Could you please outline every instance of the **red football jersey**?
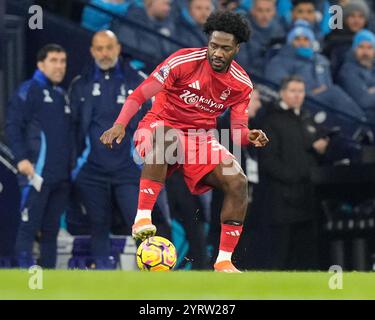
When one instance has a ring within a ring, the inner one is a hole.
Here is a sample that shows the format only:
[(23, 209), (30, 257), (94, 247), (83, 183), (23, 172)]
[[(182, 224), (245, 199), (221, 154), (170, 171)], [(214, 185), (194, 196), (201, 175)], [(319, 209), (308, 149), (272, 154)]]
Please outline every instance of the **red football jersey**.
[(248, 115), (248, 106), (253, 86), (251, 81), (246, 73), (239, 64), (233, 61), (226, 73), (215, 72), (210, 65), (207, 56), (207, 48), (187, 48), (178, 51), (170, 56), (153, 71), (149, 77), (153, 77), (163, 85), (163, 90), (156, 95), (152, 108), (144, 118), (155, 117), (169, 122), (176, 128), (181, 130), (196, 129), (211, 129), (216, 127), (216, 118), (222, 114), (226, 109), (231, 108), (231, 119), (247, 123)]

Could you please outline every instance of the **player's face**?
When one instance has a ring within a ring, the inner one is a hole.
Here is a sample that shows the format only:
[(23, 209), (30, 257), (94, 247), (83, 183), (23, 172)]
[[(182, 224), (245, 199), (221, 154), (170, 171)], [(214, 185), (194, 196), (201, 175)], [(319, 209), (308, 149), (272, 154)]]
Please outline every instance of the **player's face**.
[(211, 0), (193, 0), (190, 5), (190, 14), (193, 18), (199, 25), (203, 25), (212, 11), (213, 7), (212, 2)]
[(211, 66), (214, 71), (219, 72), (226, 72), (228, 68), (235, 56), (238, 52), (240, 47), (237, 43), (233, 35), (225, 32), (219, 31), (214, 31), (211, 35), (208, 44), (208, 59)]
[(117, 62), (119, 55), (121, 51), (121, 47), (118, 42), (116, 38), (108, 36), (104, 34), (96, 36), (93, 40), (91, 49), (91, 53), (95, 61), (99, 68), (103, 70), (107, 70), (115, 66)]
[(366, 19), (364, 15), (360, 12), (359, 11), (355, 11), (347, 17), (345, 22), (349, 29), (353, 32), (357, 32), (365, 27), (366, 23)]
[(38, 62), (37, 66), (50, 81), (55, 84), (61, 83), (63, 80), (66, 72), (67, 58), (65, 52), (49, 52), (46, 57), (44, 61)]
[(298, 19), (300, 19), (305, 20), (312, 24), (314, 24), (316, 20), (316, 16), (315, 9), (314, 5), (311, 3), (301, 3), (294, 8), (292, 12), (292, 18), (294, 22)]
[(375, 57), (375, 49), (371, 43), (369, 42), (363, 42), (356, 48), (355, 53), (356, 57), (358, 61), (362, 64), (366, 66), (370, 66), (374, 63)]
[(304, 101), (305, 95), (305, 86), (303, 82), (295, 81), (291, 81), (284, 90), (281, 90), (280, 94), (282, 101), (283, 101), (287, 104), (290, 109), (300, 109)]
[(271, 1), (267, 0), (259, 0), (254, 3), (254, 6), (251, 11), (252, 16), (254, 17), (256, 22), (259, 26), (264, 28), (268, 26), (270, 24), (276, 13), (275, 3)]

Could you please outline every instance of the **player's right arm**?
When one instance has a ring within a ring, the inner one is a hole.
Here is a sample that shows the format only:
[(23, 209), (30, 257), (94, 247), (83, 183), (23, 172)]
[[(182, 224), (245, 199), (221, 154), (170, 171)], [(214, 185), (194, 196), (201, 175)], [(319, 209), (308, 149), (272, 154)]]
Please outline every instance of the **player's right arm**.
[(126, 100), (119, 115), (111, 129), (104, 132), (100, 138), (101, 142), (111, 148), (114, 140), (119, 145), (125, 136), (125, 129), (132, 118), (139, 110), (144, 102), (151, 98), (160, 92), (166, 87), (172, 86), (174, 82), (178, 77), (179, 68), (172, 69), (169, 64), (169, 61), (180, 55), (183, 50), (179, 50), (157, 66), (150, 76), (139, 85), (136, 89)]
[(111, 148), (115, 139), (117, 144), (122, 143), (121, 142), (125, 136), (125, 130), (128, 124), (132, 118), (138, 111), (144, 102), (150, 99), (158, 93), (163, 89), (163, 85), (153, 77), (150, 76), (139, 85), (136, 89), (126, 100), (119, 115), (114, 124), (110, 129), (104, 132), (100, 138), (101, 142), (107, 146)]

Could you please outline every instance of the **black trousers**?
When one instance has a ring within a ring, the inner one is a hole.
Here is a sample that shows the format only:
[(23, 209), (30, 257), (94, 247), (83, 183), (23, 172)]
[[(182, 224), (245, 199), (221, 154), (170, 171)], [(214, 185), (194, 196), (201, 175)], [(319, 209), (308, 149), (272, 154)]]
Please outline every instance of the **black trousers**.
[(44, 183), (40, 192), (37, 192), (33, 187), (29, 186), (23, 187), (22, 192), (22, 201), (24, 204), (21, 209), (22, 217), (18, 230), (15, 246), (15, 253), (20, 267), (25, 268), (30, 267), (32, 252), (32, 247), (34, 239), (39, 230), (41, 233), (41, 255), (39, 264), (45, 268), (55, 268), (57, 255), (57, 239), (60, 223), (60, 218), (67, 204), (70, 190), (70, 183), (65, 181), (54, 183)]
[(304, 221), (285, 224), (272, 225), (267, 227), (267, 239), (269, 250), (267, 250), (269, 254), (268, 257), (267, 269), (276, 270), (316, 270), (318, 267), (318, 229), (317, 222), (313, 220)]
[(205, 227), (205, 221), (204, 206), (199, 196), (193, 195), (190, 193), (180, 172), (175, 172), (172, 176), (167, 179), (167, 183), (168, 199), (172, 215), (172, 218), (176, 219), (182, 226), (186, 234), (186, 238), (189, 243), (189, 249), (186, 258), (192, 265), (193, 270), (209, 269), (207, 249), (207, 237)]

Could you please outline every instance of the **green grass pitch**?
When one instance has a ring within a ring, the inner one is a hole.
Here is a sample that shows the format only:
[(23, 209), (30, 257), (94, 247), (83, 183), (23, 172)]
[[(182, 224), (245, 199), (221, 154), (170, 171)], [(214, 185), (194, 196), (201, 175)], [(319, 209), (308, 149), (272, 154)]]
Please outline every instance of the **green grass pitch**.
[(375, 299), (375, 273), (343, 272), (343, 289), (330, 290), (328, 283), (333, 274), (326, 272), (245, 272), (241, 274), (228, 274), (209, 272), (187, 271), (161, 272), (100, 271), (43, 271), (43, 290), (30, 290), (29, 285), (29, 280), (32, 275), (26, 270), (0, 270), (0, 299), (120, 299), (133, 300), (154, 299), (158, 300), (181, 299), (201, 299), (216, 300), (249, 299)]

